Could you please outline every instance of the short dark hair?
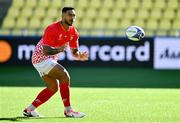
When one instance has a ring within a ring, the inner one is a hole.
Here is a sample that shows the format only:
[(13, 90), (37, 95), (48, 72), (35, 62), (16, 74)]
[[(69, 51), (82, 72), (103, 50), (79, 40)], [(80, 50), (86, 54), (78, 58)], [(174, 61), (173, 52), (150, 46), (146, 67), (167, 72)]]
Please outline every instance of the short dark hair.
[(76, 10), (72, 7), (63, 7), (62, 12), (63, 13), (64, 13), (69, 10)]

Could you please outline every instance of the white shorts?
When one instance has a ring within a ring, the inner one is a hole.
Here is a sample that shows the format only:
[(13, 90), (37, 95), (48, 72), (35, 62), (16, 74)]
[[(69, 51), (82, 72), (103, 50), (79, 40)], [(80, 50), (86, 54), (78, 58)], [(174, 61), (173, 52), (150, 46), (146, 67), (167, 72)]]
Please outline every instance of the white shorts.
[(33, 65), (39, 73), (41, 77), (48, 74), (53, 67), (58, 64), (57, 61), (56, 61), (52, 59), (48, 59), (46, 60), (36, 64), (33, 64)]

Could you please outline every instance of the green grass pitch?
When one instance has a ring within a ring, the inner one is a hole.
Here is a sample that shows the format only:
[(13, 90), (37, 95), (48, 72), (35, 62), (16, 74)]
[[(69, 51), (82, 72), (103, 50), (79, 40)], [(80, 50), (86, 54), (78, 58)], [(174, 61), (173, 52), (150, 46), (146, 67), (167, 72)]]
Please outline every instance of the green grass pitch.
[(41, 106), (38, 110), (46, 118), (26, 118), (22, 116), (22, 110), (31, 103), (38, 93), (44, 86), (44, 85), (37, 72), (33, 67), (26, 67), (0, 66), (0, 122), (25, 123), (31, 123), (35, 122), (40, 123), (107, 123), (135, 123), (139, 122), (144, 123), (180, 123), (180, 74), (180, 70), (155, 70), (148, 68), (133, 68), (103, 67), (67, 67), (71, 77), (71, 84), (72, 104), (74, 108), (87, 114), (87, 116), (80, 119), (64, 118), (63, 112), (64, 108), (58, 91), (48, 102)]
[(115, 123), (119, 122), (126, 123), (135, 122), (150, 123), (154, 122), (163, 123), (167, 123), (180, 122), (180, 89), (162, 89), (124, 88), (80, 88), (74, 87), (71, 89), (72, 99), (72, 103), (74, 107), (78, 110), (86, 113), (87, 115), (86, 117), (78, 119), (70, 118), (64, 118), (63, 111), (63, 107), (59, 93), (57, 93), (46, 103), (40, 107), (39, 107), (38, 111), (46, 117), (42, 118), (26, 118), (22, 116), (22, 110), (34, 99), (36, 95), (43, 87), (0, 87), (0, 122), (11, 122), (15, 123), (34, 122), (40, 122), (44, 123), (49, 122), (68, 123), (72, 122), (81, 123)]

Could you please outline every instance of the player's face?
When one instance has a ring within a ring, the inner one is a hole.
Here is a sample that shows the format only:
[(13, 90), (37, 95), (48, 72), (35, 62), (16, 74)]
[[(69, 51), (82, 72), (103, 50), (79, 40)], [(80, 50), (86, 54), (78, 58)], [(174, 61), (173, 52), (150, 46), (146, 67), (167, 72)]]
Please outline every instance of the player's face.
[(73, 22), (74, 22), (76, 17), (75, 12), (75, 10), (70, 10), (66, 11), (66, 13), (64, 15), (64, 21), (67, 25), (72, 26)]

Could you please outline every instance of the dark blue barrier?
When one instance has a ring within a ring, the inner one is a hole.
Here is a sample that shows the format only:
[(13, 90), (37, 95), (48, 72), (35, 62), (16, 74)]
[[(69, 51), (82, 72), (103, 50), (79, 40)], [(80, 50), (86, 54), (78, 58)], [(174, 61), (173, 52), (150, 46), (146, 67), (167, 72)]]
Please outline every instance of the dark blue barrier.
[[(79, 42), (80, 40), (80, 50), (84, 51), (85, 50), (89, 51), (90, 58), (89, 56), (89, 61), (85, 62), (81, 62), (73, 61), (70, 52), (68, 48), (66, 53), (62, 53), (59, 59), (59, 62), (64, 65), (68, 65), (70, 64), (74, 66), (83, 66), (81, 65), (90, 66), (114, 66), (135, 67), (153, 67), (153, 52), (154, 44), (153, 38), (144, 38), (142, 41), (136, 42), (131, 41), (126, 38), (120, 37), (121, 38), (107, 37), (102, 37), (104, 38), (98, 37), (80, 37)], [(0, 36), (0, 41), (4, 41), (9, 43), (12, 50), (10, 58), (5, 61), (0, 61), (0, 65), (30, 65), (31, 63), (31, 58), (32, 52), (35, 46), (40, 39), (40, 37), (35, 37), (13, 36)], [(4, 51), (0, 49), (1, 53), (2, 52)]]

